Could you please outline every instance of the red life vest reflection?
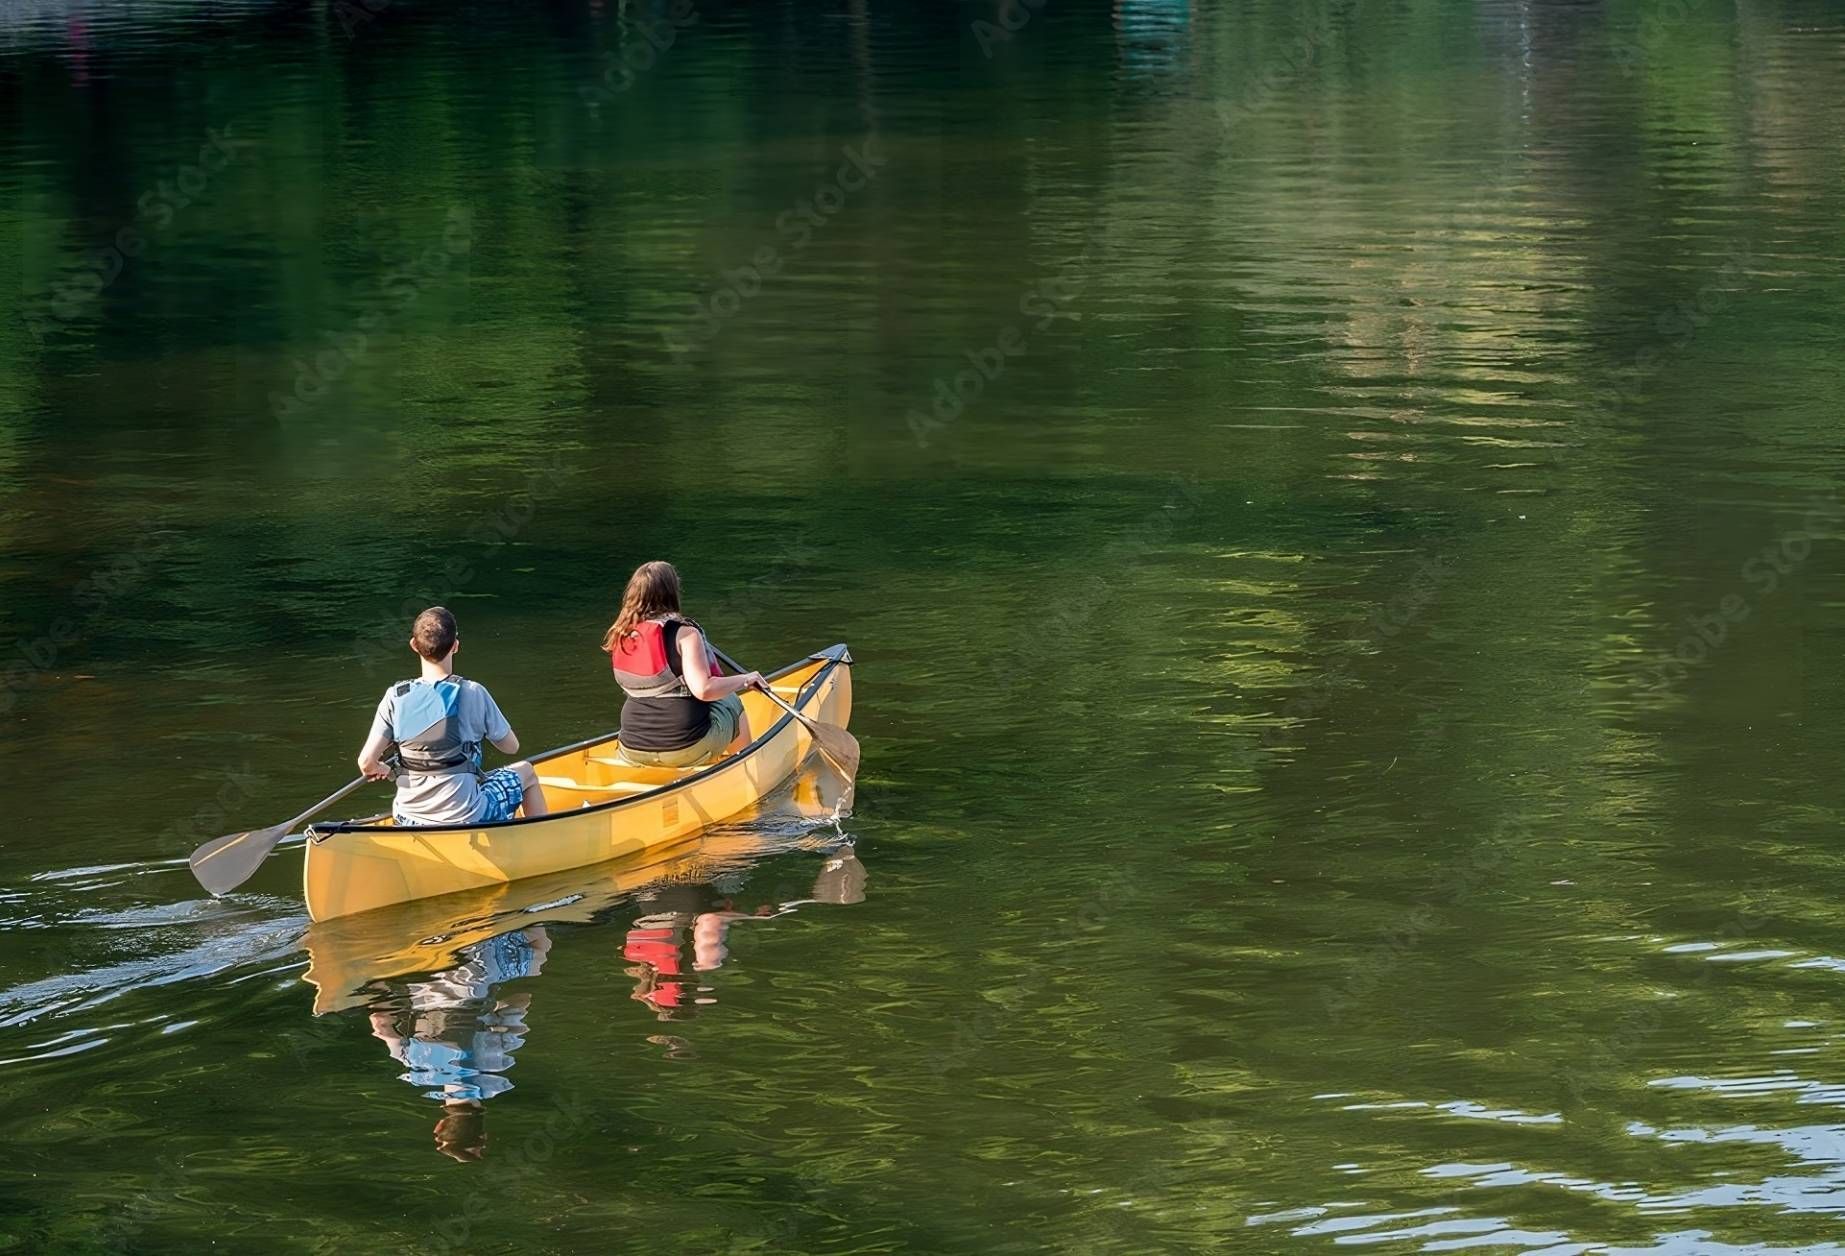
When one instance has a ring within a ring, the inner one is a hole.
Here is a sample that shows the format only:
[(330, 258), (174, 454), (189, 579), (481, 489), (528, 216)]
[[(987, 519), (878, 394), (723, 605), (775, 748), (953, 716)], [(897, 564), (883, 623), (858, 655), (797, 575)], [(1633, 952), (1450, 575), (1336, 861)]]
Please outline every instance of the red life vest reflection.
[(685, 913), (670, 913), (663, 916), (645, 917), (629, 930), (624, 942), (623, 958), (638, 966), (626, 971), (638, 981), (631, 997), (649, 1005), (663, 1019), (671, 1019), (674, 1011), (691, 1003), (694, 994), (680, 978), (682, 972), (680, 932), (684, 925)]
[(624, 936), (623, 958), (632, 965), (625, 972), (637, 981), (630, 997), (648, 1006), (660, 1020), (683, 1019), (699, 1007), (717, 1003), (717, 989), (691, 976), (715, 972), (729, 959), (728, 932), (739, 921), (773, 919), (811, 903), (844, 905), (863, 901), (866, 873), (850, 846), (827, 857), (806, 900), (764, 903), (750, 910), (740, 909), (730, 897), (703, 902), (706, 887), (669, 887), (654, 901), (672, 908), (637, 918)]
[(728, 899), (708, 910), (667, 912), (638, 919), (625, 937), (623, 957), (637, 966), (626, 971), (638, 981), (631, 997), (650, 1006), (663, 1021), (697, 1006), (716, 1003), (715, 988), (693, 981), (688, 974), (716, 971), (728, 957), (725, 935), (732, 920), (770, 917), (781, 914), (783, 909), (766, 904), (753, 912), (736, 911)]

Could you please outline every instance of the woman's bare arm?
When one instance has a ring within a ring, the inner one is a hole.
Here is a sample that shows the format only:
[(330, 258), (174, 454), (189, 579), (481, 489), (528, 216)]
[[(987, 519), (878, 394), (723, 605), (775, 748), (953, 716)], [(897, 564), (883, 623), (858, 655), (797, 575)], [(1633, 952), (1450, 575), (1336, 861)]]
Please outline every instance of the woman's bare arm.
[(712, 702), (753, 687), (766, 687), (766, 682), (759, 672), (751, 672), (736, 676), (713, 676), (710, 671), (703, 633), (688, 625), (680, 629), (676, 639), (681, 658), (683, 678), (692, 695), (702, 701)]

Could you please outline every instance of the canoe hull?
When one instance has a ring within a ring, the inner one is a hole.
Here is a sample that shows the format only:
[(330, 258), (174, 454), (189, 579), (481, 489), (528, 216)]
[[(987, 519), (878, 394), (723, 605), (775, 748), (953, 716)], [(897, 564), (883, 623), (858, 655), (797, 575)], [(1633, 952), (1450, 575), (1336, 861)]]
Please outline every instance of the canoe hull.
[[(708, 833), (650, 848), (643, 855), (313, 923), (303, 939), (310, 963), (302, 978), (316, 988), (315, 1015), (371, 1005), (380, 983), (440, 972), (462, 961), (467, 948), (514, 928), (593, 921), (617, 904), (650, 887), (671, 883), (703, 885), (723, 874), (745, 869), (790, 839), (767, 843), (743, 826), (726, 825)], [(796, 815), (818, 819), (828, 814), (830, 790), (820, 783), (826, 769), (810, 760), (791, 783), (764, 802), (777, 817)]]
[[(617, 782), (629, 772), (597, 762), (614, 755), (615, 735), (583, 748), (533, 758), (553, 814), (541, 818), (474, 827), (409, 829), (373, 826), (321, 834), (311, 828), (304, 861), (304, 891), (310, 919), (322, 921), (410, 901), (505, 883), (631, 856), (681, 840), (746, 811), (790, 777), (812, 748), (812, 737), (798, 721), (777, 712), (761, 694), (744, 698), (757, 739), (741, 753), (642, 793), (619, 796), (597, 791), (598, 783)], [(845, 726), (851, 709), (850, 657), (841, 645), (777, 672), (770, 678), (810, 719)]]

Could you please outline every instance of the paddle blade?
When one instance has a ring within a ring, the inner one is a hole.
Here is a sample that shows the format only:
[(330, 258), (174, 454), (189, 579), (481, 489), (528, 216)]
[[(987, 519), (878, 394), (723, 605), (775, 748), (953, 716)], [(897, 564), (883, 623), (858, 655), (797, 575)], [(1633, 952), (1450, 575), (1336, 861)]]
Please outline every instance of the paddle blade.
[(846, 779), (848, 783), (854, 782), (860, 766), (860, 748), (857, 739), (842, 727), (813, 721), (808, 726), (820, 751)]
[(263, 829), (226, 835), (205, 843), (193, 852), (189, 860), (190, 867), (202, 887), (215, 897), (228, 892), (249, 879), (288, 831), (290, 825), (285, 824)]

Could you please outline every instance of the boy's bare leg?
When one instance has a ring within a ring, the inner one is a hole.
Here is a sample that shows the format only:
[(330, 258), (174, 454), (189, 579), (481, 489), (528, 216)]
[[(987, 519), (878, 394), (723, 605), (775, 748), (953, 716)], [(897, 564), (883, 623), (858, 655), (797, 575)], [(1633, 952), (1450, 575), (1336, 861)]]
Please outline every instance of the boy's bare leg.
[(532, 764), (527, 761), (520, 761), (509, 766), (518, 774), (524, 789), (523, 801), (521, 809), (526, 819), (548, 814), (548, 805)]

